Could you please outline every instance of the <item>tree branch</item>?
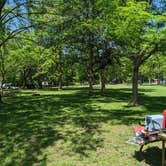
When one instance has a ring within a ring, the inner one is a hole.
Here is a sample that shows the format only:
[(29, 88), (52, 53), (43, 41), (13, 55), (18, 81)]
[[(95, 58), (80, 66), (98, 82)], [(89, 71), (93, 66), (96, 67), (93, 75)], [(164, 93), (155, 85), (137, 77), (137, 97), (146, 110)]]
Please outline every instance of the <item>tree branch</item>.
[(148, 58), (158, 50), (158, 45), (156, 43), (154, 47), (146, 56), (141, 56), (143, 57), (140, 62), (140, 65), (144, 63)]
[[(30, 3), (31, 1), (27, 2), (26, 2), (18, 4), (11, 9), (12, 10), (7, 11), (7, 13), (5, 13), (0, 17), (0, 21), (4, 20), (7, 16), (15, 10), (21, 7), (22, 6), (23, 6)], [(37, 4), (37, 1), (36, 2)], [(39, 1), (38, 0), (38, 2), (39, 2)], [(34, 2), (33, 1), (33, 3), (34, 3)]]
[(0, 47), (5, 44), (8, 40), (13, 38), (14, 37), (18, 34), (22, 32), (27, 29), (31, 28), (32, 26), (31, 24), (30, 26), (24, 27), (22, 27), (13, 31), (0, 43)]
[(8, 1), (6, 0), (1, 0), (0, 5), (0, 17), (1, 19), (2, 11), (3, 7), (4, 7), (6, 2)]

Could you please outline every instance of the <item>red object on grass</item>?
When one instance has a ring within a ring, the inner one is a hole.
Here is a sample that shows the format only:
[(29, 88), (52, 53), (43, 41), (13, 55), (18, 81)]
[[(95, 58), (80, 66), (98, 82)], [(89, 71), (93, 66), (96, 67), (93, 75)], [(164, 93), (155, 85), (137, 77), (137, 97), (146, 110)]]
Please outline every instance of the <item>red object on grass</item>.
[(166, 128), (166, 108), (163, 112), (163, 120), (162, 127), (165, 128)]
[(134, 127), (135, 132), (140, 132), (146, 128), (143, 126), (138, 125)]

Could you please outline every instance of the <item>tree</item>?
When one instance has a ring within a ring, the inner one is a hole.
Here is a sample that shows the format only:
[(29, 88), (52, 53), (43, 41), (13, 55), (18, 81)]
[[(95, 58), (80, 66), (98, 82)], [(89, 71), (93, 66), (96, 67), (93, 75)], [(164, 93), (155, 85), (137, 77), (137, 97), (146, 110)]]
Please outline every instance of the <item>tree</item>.
[[(68, 41), (68, 45), (70, 44), (80, 52), (80, 55), (87, 56), (87, 60), (88, 66), (88, 75), (89, 81), (88, 79), (89, 87), (89, 94), (92, 95), (93, 89), (95, 71), (96, 61), (96, 57), (98, 56), (100, 47), (98, 47), (100, 42), (101, 41), (103, 36), (107, 36), (110, 35), (110, 26), (112, 26), (110, 17), (112, 17), (115, 10), (119, 3), (119, 1), (113, 1), (109, 2), (109, 1), (92, 0), (92, 1), (60, 1), (60, 4), (61, 10), (59, 14), (63, 21), (61, 21), (68, 29), (66, 32), (67, 35), (66, 40)], [(107, 45), (109, 45), (110, 36), (108, 41), (107, 39)], [(102, 81), (103, 83), (102, 85), (104, 90), (104, 81)], [(104, 50), (104, 52), (108, 54), (108, 51)], [(104, 48), (102, 45), (102, 49)], [(111, 53), (110, 50), (109, 53)]]
[(123, 7), (119, 7), (117, 16), (118, 14), (119, 25), (116, 29), (117, 40), (119, 45), (120, 44), (123, 48), (123, 52), (132, 60), (133, 66), (132, 90), (132, 98), (130, 104), (130, 105), (134, 106), (138, 104), (138, 75), (140, 66), (152, 55), (156, 53), (159, 49), (161, 41), (164, 40), (163, 34), (165, 33), (165, 28), (160, 29), (159, 25), (161, 20), (164, 18), (157, 15), (153, 15), (151, 11), (149, 9), (149, 4), (144, 2), (140, 2), (128, 1), (128, 3)]
[[(2, 58), (2, 53), (4, 52), (4, 48), (6, 49), (7, 42), (12, 39), (13, 39), (20, 33), (32, 27), (33, 26), (29, 24), (27, 15), (28, 17), (27, 9), (32, 5), (32, 1), (13, 0), (12, 2), (7, 0), (1, 0), (0, 3), (0, 48), (1, 56)], [(3, 60), (4, 63), (4, 59), (1, 58), (1, 61)], [(1, 96), (0, 99), (1, 101)], [(35, 3), (34, 1), (33, 3)]]
[(151, 57), (141, 66), (140, 71), (145, 80), (149, 80), (149, 84), (153, 83), (152, 82), (152, 80), (157, 79), (159, 84), (161, 79), (161, 81), (164, 80), (166, 78), (165, 71), (166, 61), (165, 63), (166, 58), (164, 53), (161, 54), (156, 54), (156, 55)]
[[(35, 37), (33, 33), (29, 34), (25, 33), (18, 35), (15, 39), (13, 43), (12, 39), (8, 44), (9, 46), (7, 47), (10, 47), (9, 54), (12, 60), (10, 63), (11, 64), (11, 68), (10, 72), (15, 75), (14, 73), (18, 73), (16, 74), (19, 75), (19, 81), (17, 77), (17, 81), (20, 83), (17, 83), (20, 87), (25, 88), (31, 88), (35, 86), (37, 87), (41, 87), (41, 83), (42, 81), (38, 75), (37, 77), (37, 73), (39, 73), (41, 67), (44, 62), (43, 54), (47, 52), (48, 54), (48, 51), (42, 47), (37, 45)], [(16, 38), (17, 39), (20, 40), (17, 42)]]

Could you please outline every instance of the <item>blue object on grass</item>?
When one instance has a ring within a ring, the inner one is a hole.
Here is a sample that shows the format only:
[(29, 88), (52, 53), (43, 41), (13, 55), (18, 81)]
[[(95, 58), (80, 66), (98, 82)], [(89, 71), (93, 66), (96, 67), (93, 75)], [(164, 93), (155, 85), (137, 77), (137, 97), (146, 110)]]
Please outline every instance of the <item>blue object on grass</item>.
[(146, 116), (145, 117), (145, 129), (148, 131), (153, 131), (162, 129), (163, 115), (148, 115)]

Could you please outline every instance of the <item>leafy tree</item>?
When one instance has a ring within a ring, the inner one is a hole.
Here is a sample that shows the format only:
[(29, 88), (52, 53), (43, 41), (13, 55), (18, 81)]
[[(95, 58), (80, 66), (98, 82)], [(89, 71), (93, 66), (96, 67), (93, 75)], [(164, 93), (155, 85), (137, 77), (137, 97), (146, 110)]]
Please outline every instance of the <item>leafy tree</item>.
[[(21, 0), (15, 0), (11, 1), (7, 0), (1, 0), (0, 3), (0, 48), (1, 56), (2, 58), (2, 53), (4, 49), (4, 47), (6, 51), (7, 42), (16, 37), (19, 33), (23, 32), (33, 26), (28, 22), (28, 14), (30, 14), (31, 13), (27, 13), (28, 9), (32, 4), (32, 2), (33, 1)], [(5, 60), (3, 59), (1, 58), (1, 63), (5, 63), (4, 62)], [(35, 2), (33, 2), (33, 3), (37, 3)], [(2, 77), (3, 79), (3, 76)], [(3, 62), (2, 61), (3, 60)]]
[[(165, 70), (166, 72), (165, 68), (166, 64), (165, 61), (166, 59), (164, 54), (160, 55), (162, 54), (156, 54), (156, 55), (151, 57), (141, 66), (140, 71), (143, 77), (147, 80), (149, 80), (150, 85), (152, 81), (152, 80), (157, 79), (160, 81), (160, 80), (164, 80), (165, 77), (166, 79)], [(159, 81), (158, 83), (160, 83)]]
[[(62, 11), (61, 9), (60, 15), (67, 24), (68, 29), (66, 33), (67, 34), (67, 38), (68, 44), (73, 45), (73, 47), (80, 51), (80, 55), (87, 56), (86, 61), (87, 59), (88, 67), (88, 75), (89, 81), (88, 79), (89, 87), (89, 92), (90, 96), (92, 94), (94, 81), (95, 69), (96, 63), (98, 63), (99, 64), (96, 60), (97, 59), (100, 61), (100, 68), (103, 71), (101, 63), (103, 63), (103, 59), (107, 59), (105, 57), (109, 57), (107, 55), (112, 53), (108, 50), (109, 40), (111, 40), (111, 37), (107, 38), (108, 34), (110, 36), (111, 27), (111, 19), (108, 18), (113, 16), (113, 11), (114, 11), (119, 3), (119, 1), (110, 1), (112, 2), (107, 1), (93, 0), (91, 1), (60, 1)], [(103, 54), (105, 54), (104, 58), (96, 58), (99, 54), (99, 50), (103, 49)], [(107, 39), (106, 43), (107, 43), (107, 47), (104, 46), (104, 40)], [(65, 23), (62, 20), (63, 24)], [(65, 5), (61, 5), (65, 3)], [(103, 43), (102, 45), (101, 47), (101, 43)], [(103, 86), (104, 88), (104, 83)]]
[(131, 59), (133, 64), (132, 93), (132, 99), (130, 105), (134, 105), (133, 106), (138, 104), (138, 75), (140, 66), (152, 55), (157, 52), (160, 46), (161, 41), (165, 39), (164, 38), (163, 34), (165, 33), (165, 28), (159, 29), (161, 28), (157, 26), (163, 18), (157, 15), (153, 15), (149, 9), (150, 5), (144, 2), (140, 2), (128, 1), (128, 3), (123, 7), (119, 7), (118, 12), (118, 20), (120, 26), (116, 27), (117, 40), (119, 44), (123, 47), (123, 52)]
[[(40, 68), (43, 61), (42, 60), (43, 52), (46, 51), (46, 50), (39, 46), (32, 40), (33, 36), (32, 34), (25, 34), (24, 32), (24, 35), (20, 35), (16, 37), (19, 38), (19, 42), (17, 43), (14, 42), (14, 44), (9, 42), (11, 50), (10, 49), (9, 53), (12, 58), (13, 63), (10, 63), (13, 65), (13, 69), (15, 73), (19, 73), (16, 75), (19, 75), (19, 85), (23, 88), (27, 87), (31, 87), (35, 85), (36, 83), (40, 88), (41, 86), (41, 82), (43, 82), (39, 79), (40, 78), (35, 76), (38, 71), (40, 71)], [(21, 38), (24, 36), (24, 39)], [(31, 41), (30, 39), (31, 37)]]

